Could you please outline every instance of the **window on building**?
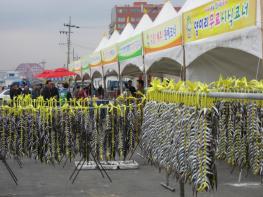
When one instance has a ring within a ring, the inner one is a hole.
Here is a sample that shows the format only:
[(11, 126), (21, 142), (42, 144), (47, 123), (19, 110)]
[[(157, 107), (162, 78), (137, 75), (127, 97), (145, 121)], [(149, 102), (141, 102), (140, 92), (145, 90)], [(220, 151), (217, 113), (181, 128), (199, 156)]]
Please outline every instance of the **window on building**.
[(126, 21), (124, 17), (120, 17), (119, 19), (118, 17), (118, 22), (125, 22)]
[(123, 29), (125, 26), (125, 24), (118, 24), (118, 28), (121, 29)]
[(133, 8), (132, 7), (131, 12), (136, 13), (140, 13), (141, 11), (141, 9), (137, 8)]

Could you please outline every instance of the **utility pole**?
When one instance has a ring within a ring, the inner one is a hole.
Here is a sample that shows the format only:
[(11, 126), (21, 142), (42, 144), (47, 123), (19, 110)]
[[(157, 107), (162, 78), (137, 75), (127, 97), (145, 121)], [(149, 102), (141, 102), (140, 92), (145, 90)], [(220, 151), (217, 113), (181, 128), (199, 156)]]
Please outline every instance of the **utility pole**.
[(71, 34), (74, 33), (70, 30), (73, 28), (80, 28), (79, 26), (73, 25), (71, 23), (71, 17), (69, 17), (69, 22), (67, 24), (63, 24), (65, 25), (63, 26), (68, 28), (67, 31), (60, 31), (60, 34), (65, 34), (67, 37), (67, 65), (66, 68), (67, 66), (67, 70), (70, 63), (70, 59), (71, 45)]

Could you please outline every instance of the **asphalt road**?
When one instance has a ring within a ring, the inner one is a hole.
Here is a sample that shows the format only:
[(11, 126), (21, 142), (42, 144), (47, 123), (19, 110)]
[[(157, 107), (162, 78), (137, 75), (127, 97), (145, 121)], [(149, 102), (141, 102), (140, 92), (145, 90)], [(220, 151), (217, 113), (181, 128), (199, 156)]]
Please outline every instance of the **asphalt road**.
[[(179, 188), (177, 182), (172, 179), (172, 183), (176, 188), (176, 192), (173, 193), (164, 189), (160, 184), (160, 182), (165, 180), (164, 174), (159, 174), (157, 169), (144, 163), (144, 161), (136, 157), (140, 164), (140, 168), (138, 170), (110, 171), (109, 174), (113, 180), (113, 183), (109, 183), (107, 179), (103, 179), (98, 171), (81, 171), (78, 178), (74, 184), (71, 184), (68, 179), (74, 167), (73, 163), (67, 164), (65, 168), (59, 166), (55, 167), (38, 163), (40, 162), (29, 160), (24, 160), (24, 166), (21, 170), (15, 161), (9, 160), (8, 162), (15, 172), (19, 180), (19, 186), (15, 185), (1, 162), (0, 165), (0, 197), (11, 197), (15, 196), (28, 197), (74, 197), (72, 196), (81, 197), (174, 197), (179, 196)], [(237, 170), (232, 174), (230, 174), (231, 168), (222, 162), (218, 162), (219, 185), (217, 191), (206, 193), (202, 193), (198, 194), (198, 197), (263, 197), (263, 186), (257, 185), (260, 181), (260, 178), (250, 175), (250, 174), (242, 180), (243, 185), (231, 186), (232, 183), (237, 183), (238, 175), (239, 174)], [(190, 185), (185, 185), (185, 196), (193, 196)], [(250, 183), (249, 187), (244, 183)]]

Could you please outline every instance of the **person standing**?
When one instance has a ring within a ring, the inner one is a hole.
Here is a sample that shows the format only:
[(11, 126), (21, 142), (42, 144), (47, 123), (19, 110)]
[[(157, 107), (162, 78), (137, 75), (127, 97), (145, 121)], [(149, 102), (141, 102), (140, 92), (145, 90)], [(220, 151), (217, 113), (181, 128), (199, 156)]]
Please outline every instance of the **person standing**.
[(142, 80), (137, 80), (137, 89), (136, 96), (140, 98), (141, 97), (143, 97), (141, 96), (145, 94), (144, 87), (144, 81)]
[(87, 90), (88, 92), (88, 87), (84, 87), (86, 88), (83, 88), (79, 91), (78, 96), (77, 98), (80, 99), (82, 98), (83, 99), (88, 97)]
[(32, 95), (32, 99), (34, 99), (38, 98), (41, 94), (41, 86), (42, 85), (38, 84), (33, 86)]
[(28, 86), (26, 86), (28, 85), (24, 86), (24, 89), (22, 93), (24, 96), (29, 95), (31, 95), (31, 92)]
[(10, 93), (10, 97), (12, 100), (16, 97), (22, 94), (22, 89), (20, 87), (19, 88), (17, 84), (14, 84), (11, 88)]
[(127, 86), (127, 87), (130, 92), (132, 96), (136, 96), (136, 90), (134, 86), (132, 86), (132, 80), (129, 80)]
[(43, 89), (41, 93), (41, 97), (42, 95), (44, 99), (47, 100), (51, 98), (54, 98), (54, 96), (57, 100), (59, 97), (58, 89), (54, 86), (54, 85), (51, 80), (47, 80), (46, 85)]
[(97, 97), (101, 99), (105, 98), (104, 97), (104, 90), (102, 86), (103, 85), (100, 85), (97, 91)]
[(65, 82), (64, 84), (63, 82), (63, 86), (62, 88), (59, 92), (59, 97), (62, 102), (63, 105), (66, 101), (69, 101), (72, 97), (72, 96), (69, 90), (69, 84)]
[(78, 95), (80, 90), (80, 86), (78, 85), (77, 85), (73, 92), (73, 94), (74, 98), (78, 98)]

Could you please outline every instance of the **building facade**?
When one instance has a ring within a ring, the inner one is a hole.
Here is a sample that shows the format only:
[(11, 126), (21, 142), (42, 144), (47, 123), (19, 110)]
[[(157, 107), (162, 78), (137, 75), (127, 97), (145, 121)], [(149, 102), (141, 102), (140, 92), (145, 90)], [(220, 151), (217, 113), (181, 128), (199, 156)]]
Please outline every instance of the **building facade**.
[[(121, 33), (125, 27), (127, 23), (128, 20), (135, 28), (139, 22), (146, 11), (148, 13), (149, 17), (153, 20), (156, 18), (160, 11), (163, 5), (164, 4), (151, 4), (147, 3), (147, 0), (140, 0), (142, 1), (137, 1), (135, 2), (131, 5), (126, 5), (120, 6), (116, 5), (112, 10), (111, 17), (111, 23), (109, 27), (109, 34), (111, 35), (113, 32), (115, 28)], [(176, 10), (179, 11), (181, 7), (175, 7)]]
[(19, 72), (19, 73), (22, 78), (29, 79), (33, 79), (35, 75), (39, 74), (39, 73), (43, 72), (44, 68), (40, 65), (35, 63), (23, 63), (25, 64), (21, 64), (17, 66), (16, 71)]

